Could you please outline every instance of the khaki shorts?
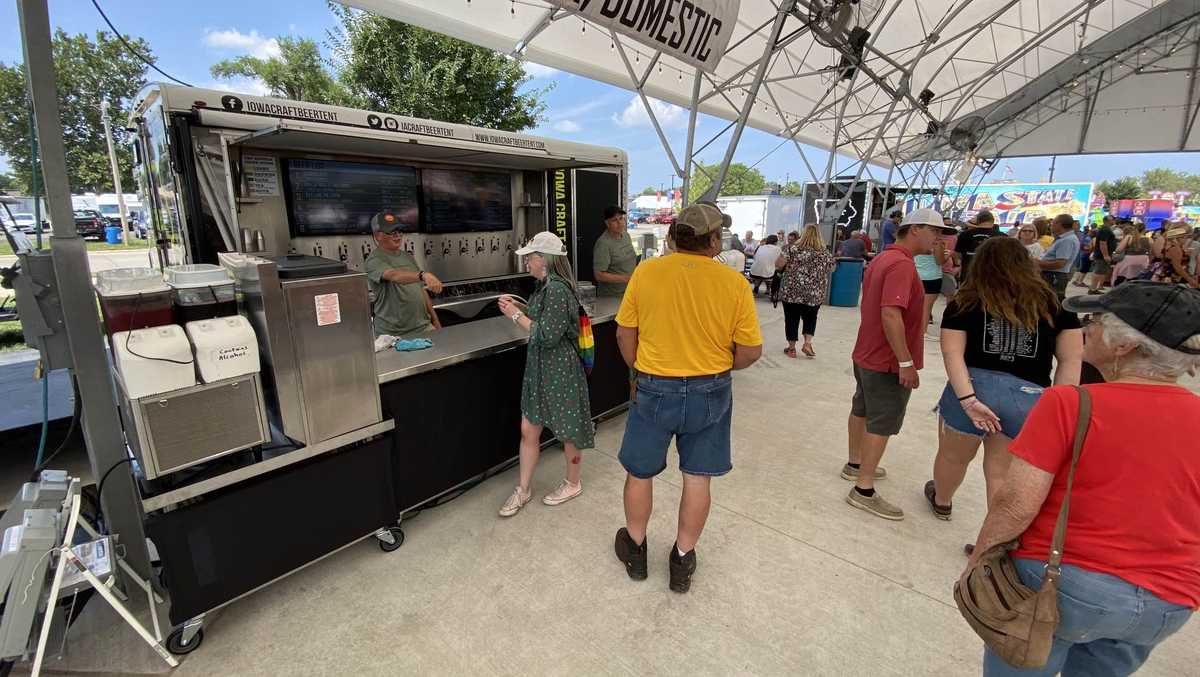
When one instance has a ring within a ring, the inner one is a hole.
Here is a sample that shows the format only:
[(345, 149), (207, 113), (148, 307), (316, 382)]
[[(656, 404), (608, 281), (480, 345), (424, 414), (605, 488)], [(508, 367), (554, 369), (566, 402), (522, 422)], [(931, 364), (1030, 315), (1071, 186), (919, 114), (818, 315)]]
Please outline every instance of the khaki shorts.
[(879, 372), (863, 368), (855, 364), (853, 368), (856, 384), (856, 389), (852, 401), (851, 415), (866, 418), (866, 432), (882, 436), (891, 436), (899, 433), (903, 423), (908, 403), (912, 390), (901, 385), (897, 373)]

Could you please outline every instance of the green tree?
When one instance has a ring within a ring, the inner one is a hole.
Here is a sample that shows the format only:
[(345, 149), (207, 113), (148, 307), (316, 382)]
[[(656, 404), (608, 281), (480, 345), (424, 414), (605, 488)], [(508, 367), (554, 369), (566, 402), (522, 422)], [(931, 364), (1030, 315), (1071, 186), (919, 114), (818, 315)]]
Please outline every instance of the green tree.
[(0, 171), (0, 190), (5, 191), (24, 191), (25, 187), (20, 182), (12, 173), (5, 171)]
[(794, 181), (790, 181), (780, 186), (780, 196), (801, 197), (803, 194), (804, 186), (800, 182)]
[(645, 196), (654, 195), (659, 192), (659, 189), (652, 186), (648, 186), (641, 191), (637, 196)]
[[(145, 83), (145, 65), (139, 61), (113, 36), (103, 31), (95, 33), (94, 39), (85, 34), (70, 35), (58, 28), (53, 36), (52, 49), (58, 88), (58, 101), (63, 129), (68, 176), (71, 188), (76, 191), (112, 192), (112, 178), (100, 110), (101, 101), (109, 101), (114, 143), (125, 186), (133, 186), (130, 135), (124, 130), (130, 100)], [(29, 110), (23, 64), (0, 64), (0, 151), (8, 160), (13, 174), (20, 185), (30, 186), (31, 164), (29, 141)], [(125, 36), (135, 49), (153, 61), (148, 44), (142, 39)]]
[(269, 88), (271, 95), (295, 100), (329, 104), (341, 104), (347, 99), (345, 91), (326, 68), (316, 42), (310, 39), (281, 36), (277, 38), (281, 55), (264, 59), (246, 55), (222, 61), (212, 66), (210, 70), (214, 77), (227, 79), (239, 76), (258, 78)]
[(1189, 191), (1191, 195), (1187, 198), (1187, 202), (1194, 203), (1200, 198), (1200, 175), (1164, 168), (1157, 168), (1144, 171), (1140, 182), (1144, 193), (1152, 190), (1173, 192), (1180, 191)]
[(397, 114), (511, 131), (518, 131), (536, 126), (546, 108), (540, 99), (550, 88), (521, 91), (529, 79), (521, 63), (506, 56), (456, 39), (330, 2), (330, 6), (341, 26), (329, 33), (329, 45), (334, 57), (339, 78), (354, 106)]
[[(756, 195), (761, 193), (766, 183), (765, 179), (760, 172), (741, 163), (731, 163), (724, 182), (717, 196), (750, 195)], [(695, 201), (707, 192), (716, 176), (719, 165), (715, 163), (707, 164), (697, 162), (692, 174), (689, 190), (689, 199)]]
[(1103, 181), (1097, 184), (1095, 189), (1103, 193), (1108, 200), (1135, 199), (1141, 196), (1142, 192), (1142, 186), (1138, 178), (1127, 176), (1111, 181)]

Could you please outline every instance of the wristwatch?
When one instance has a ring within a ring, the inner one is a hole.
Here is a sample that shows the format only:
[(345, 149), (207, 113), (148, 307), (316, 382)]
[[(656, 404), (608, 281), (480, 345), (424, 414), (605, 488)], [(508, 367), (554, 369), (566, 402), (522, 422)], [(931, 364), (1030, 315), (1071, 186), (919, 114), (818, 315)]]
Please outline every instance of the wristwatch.
[(914, 362), (911, 360), (907, 361), (903, 361), (897, 363), (900, 368), (910, 368), (914, 366)]
[(422, 284), (426, 283), (425, 282), (424, 278), (426, 273), (423, 270), (418, 272), (418, 281)]

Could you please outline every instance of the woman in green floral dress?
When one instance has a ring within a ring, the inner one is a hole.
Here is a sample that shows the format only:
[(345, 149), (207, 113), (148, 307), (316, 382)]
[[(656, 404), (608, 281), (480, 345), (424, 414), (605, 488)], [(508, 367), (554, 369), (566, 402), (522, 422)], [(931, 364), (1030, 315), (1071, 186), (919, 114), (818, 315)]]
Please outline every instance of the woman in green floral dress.
[(573, 277), (562, 241), (553, 233), (541, 232), (516, 253), (524, 257), (525, 268), (539, 281), (526, 308), (506, 295), (500, 299), (500, 311), (530, 333), (521, 399), (520, 479), (518, 485), (499, 511), (504, 518), (514, 515), (532, 499), (530, 483), (540, 452), (540, 440), (543, 428), (549, 428), (563, 445), (566, 464), (566, 476), (555, 489), (542, 499), (549, 506), (562, 504), (581, 494), (581, 450), (594, 447), (594, 434), (586, 376), (578, 353), (579, 305), (574, 288)]

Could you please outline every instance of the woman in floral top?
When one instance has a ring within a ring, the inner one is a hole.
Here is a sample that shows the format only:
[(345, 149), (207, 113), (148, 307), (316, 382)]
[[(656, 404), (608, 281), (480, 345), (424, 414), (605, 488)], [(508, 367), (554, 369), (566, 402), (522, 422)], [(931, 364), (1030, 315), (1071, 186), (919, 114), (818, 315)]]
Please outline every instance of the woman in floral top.
[(778, 264), (783, 270), (780, 298), (784, 305), (786, 338), (788, 345), (784, 353), (793, 358), (797, 357), (796, 348), (799, 325), (803, 319), (803, 345), (801, 349), (808, 358), (816, 357), (812, 345), (818, 311), (828, 295), (831, 274), (836, 266), (835, 260), (826, 247), (817, 226), (811, 224), (806, 226), (799, 240), (786, 248)]
[(504, 518), (514, 515), (532, 499), (531, 480), (540, 452), (540, 440), (543, 428), (549, 428), (563, 445), (566, 464), (566, 476), (553, 491), (543, 497), (543, 504), (557, 506), (581, 494), (581, 450), (594, 447), (594, 427), (591, 418), (587, 379), (577, 349), (579, 333), (579, 306), (564, 244), (553, 232), (539, 232), (527, 246), (515, 252), (523, 257), (527, 271), (539, 281), (526, 307), (506, 295), (498, 300), (501, 312), (530, 334), (521, 398), (522, 419), (518, 485), (499, 511)]

